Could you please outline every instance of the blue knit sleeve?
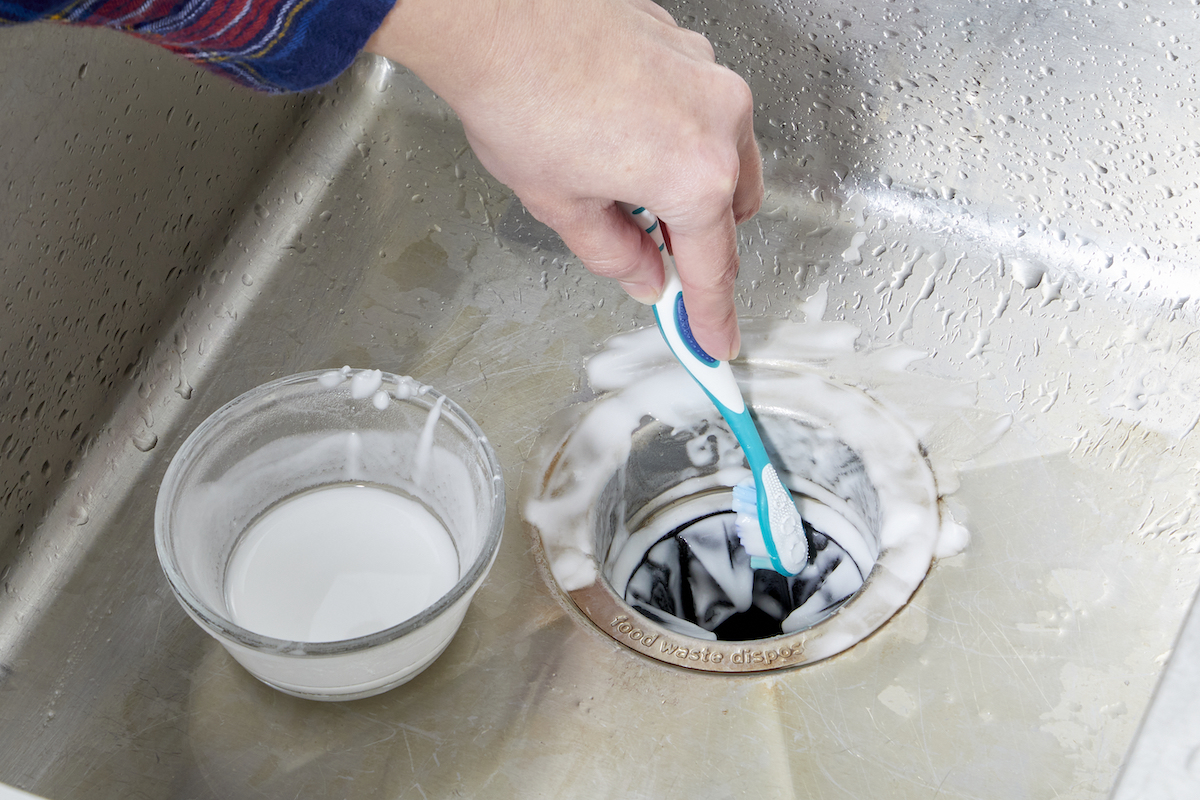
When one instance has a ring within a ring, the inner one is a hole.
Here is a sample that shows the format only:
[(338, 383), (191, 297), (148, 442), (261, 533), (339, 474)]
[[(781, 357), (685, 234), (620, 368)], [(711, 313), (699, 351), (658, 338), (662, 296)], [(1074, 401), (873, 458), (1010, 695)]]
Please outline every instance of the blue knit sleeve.
[(393, 6), (395, 0), (0, 0), (0, 25), (43, 20), (116, 29), (142, 38), (251, 88), (268, 92), (300, 91), (327, 83), (347, 68)]

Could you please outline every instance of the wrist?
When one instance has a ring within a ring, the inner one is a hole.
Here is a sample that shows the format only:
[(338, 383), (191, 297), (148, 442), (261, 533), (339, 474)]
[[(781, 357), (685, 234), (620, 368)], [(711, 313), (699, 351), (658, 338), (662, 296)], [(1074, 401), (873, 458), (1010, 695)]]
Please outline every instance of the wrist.
[(461, 96), (484, 79), (486, 60), (493, 47), (500, 14), (500, 0), (399, 0), (363, 49), (383, 56), (411, 70), (434, 91), (454, 107)]

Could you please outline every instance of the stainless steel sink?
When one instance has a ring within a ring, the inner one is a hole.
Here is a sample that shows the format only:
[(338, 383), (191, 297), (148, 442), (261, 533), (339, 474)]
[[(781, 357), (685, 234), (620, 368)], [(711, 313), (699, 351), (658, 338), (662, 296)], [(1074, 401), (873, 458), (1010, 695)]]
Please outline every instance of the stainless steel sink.
[[(610, 335), (650, 323), (647, 311), (589, 274), (476, 163), (451, 112), (402, 69), (366, 57), (333, 86), (305, 98), (256, 97), (119, 35), (46, 26), (0, 31), (5, 116), (0, 141), (5, 229), (0, 277), (0, 781), (50, 798), (419, 797), (634, 797), (1011, 798), (1195, 797), (1200, 776), (1197, 663), (1170, 658), (1197, 584), (1200, 375), (1194, 356), (1200, 291), (1197, 7), (1171, 1), (881, 4), (720, 2), (670, 5), (680, 23), (703, 31), (755, 91), (768, 190), (763, 212), (743, 228), (739, 299), (744, 315), (804, 320), (799, 305), (827, 284), (829, 318), (859, 325), (862, 350), (902, 345), (924, 354), (905, 371), (910, 408), (955, 385), (968, 402), (925, 443), (932, 456), (970, 452), (944, 468), (959, 484), (947, 502), (973, 535), (964, 553), (938, 562), (909, 604), (872, 638), (818, 665), (748, 677), (714, 676), (660, 665), (619, 646), (580, 618), (543, 579), (515, 501), (498, 559), (450, 650), (418, 680), (377, 698), (338, 705), (298, 701), (258, 684), (186, 618), (171, 596), (154, 555), (151, 515), (158, 483), (175, 448), (206, 415), (242, 391), (282, 374), (349, 363), (407, 373), (450, 394), (490, 433), (515, 497), (528, 458), (551, 414), (589, 396), (582, 366)], [(1005, 422), (971, 447), (980, 418)], [(1200, 626), (1194, 619), (1178, 650), (1194, 649)], [(1162, 702), (1146, 715), (1163, 675)]]

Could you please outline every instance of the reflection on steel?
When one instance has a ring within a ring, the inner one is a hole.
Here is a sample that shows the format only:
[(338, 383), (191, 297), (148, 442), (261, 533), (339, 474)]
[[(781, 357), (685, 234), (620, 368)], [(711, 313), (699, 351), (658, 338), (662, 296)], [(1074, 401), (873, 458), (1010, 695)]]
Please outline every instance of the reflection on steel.
[[(446, 654), (414, 682), (371, 700), (321, 706), (261, 686), (190, 622), (172, 598), (155, 560), (150, 514), (169, 456), (202, 418), (242, 391), (283, 374), (349, 364), (405, 373), (441, 388), (488, 430), (512, 487), (555, 412), (587, 398), (582, 366), (608, 336), (648, 322), (644, 308), (589, 274), (477, 164), (452, 113), (404, 72), (367, 58), (333, 86), (302, 100), (256, 97), (110, 32), (47, 26), (0, 31), (4, 98), (0, 272), (0, 781), (52, 798), (194, 797), (801, 797), (850, 798), (1107, 797), (1131, 745), (1171, 722), (1170, 700), (1138, 729), (1168, 661), (1169, 687), (1194, 682), (1196, 665), (1170, 659), (1191, 647), (1195, 625), (1175, 644), (1197, 584), (1200, 359), (1196, 358), (1198, 186), (1196, 6), (1159, 0), (1136, 3), (754, 3), (671, 4), (681, 24), (704, 31), (754, 89), (768, 191), (763, 211), (741, 230), (740, 313), (804, 321), (803, 303), (827, 285), (827, 318), (858, 326), (860, 342), (906, 364), (905, 379), (877, 393), (908, 408), (951, 393), (958, 402), (921, 432), (933, 457), (952, 443), (962, 456), (933, 470), (958, 477), (946, 502), (973, 535), (964, 553), (937, 562), (910, 602), (873, 636), (819, 665), (734, 678), (666, 667), (633, 653), (580, 618), (542, 578), (515, 506), (495, 566)], [(1195, 753), (1158, 775), (1195, 794)], [(864, 377), (816, 364), (850, 386)]]

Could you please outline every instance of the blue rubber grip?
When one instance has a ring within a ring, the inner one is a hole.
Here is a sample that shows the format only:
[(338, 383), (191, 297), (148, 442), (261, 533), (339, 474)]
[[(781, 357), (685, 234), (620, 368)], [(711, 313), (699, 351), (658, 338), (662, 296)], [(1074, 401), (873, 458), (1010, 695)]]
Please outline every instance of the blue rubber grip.
[(689, 325), (687, 312), (684, 304), (682, 292), (676, 296), (675, 307), (676, 326), (682, 340), (692, 354), (707, 366), (715, 367), (719, 362), (703, 350), (696, 340)]

